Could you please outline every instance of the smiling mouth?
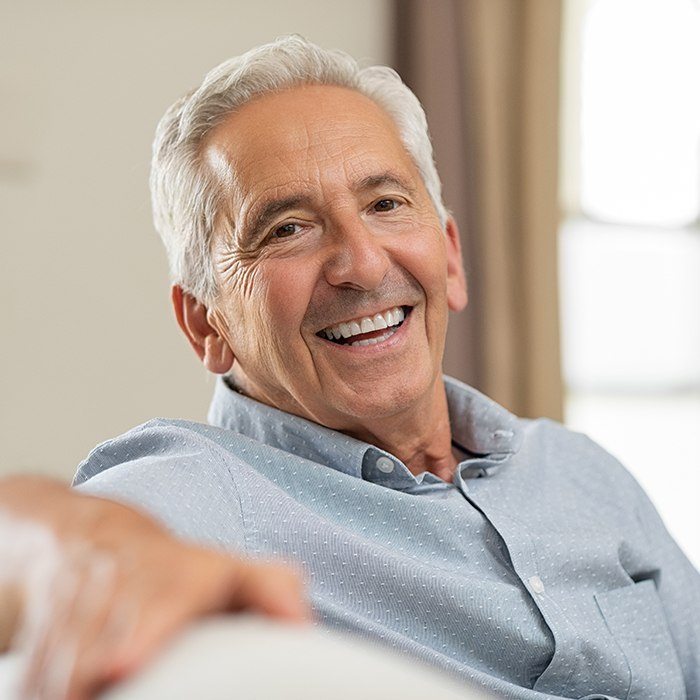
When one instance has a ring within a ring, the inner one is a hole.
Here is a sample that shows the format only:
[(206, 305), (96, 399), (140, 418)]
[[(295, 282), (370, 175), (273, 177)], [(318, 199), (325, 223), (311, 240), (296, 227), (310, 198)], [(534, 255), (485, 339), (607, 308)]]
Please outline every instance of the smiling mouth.
[(319, 337), (341, 345), (361, 346), (370, 345), (385, 341), (394, 334), (403, 323), (412, 310), (411, 306), (396, 306), (371, 316), (367, 316), (355, 319), (324, 328), (315, 335)]

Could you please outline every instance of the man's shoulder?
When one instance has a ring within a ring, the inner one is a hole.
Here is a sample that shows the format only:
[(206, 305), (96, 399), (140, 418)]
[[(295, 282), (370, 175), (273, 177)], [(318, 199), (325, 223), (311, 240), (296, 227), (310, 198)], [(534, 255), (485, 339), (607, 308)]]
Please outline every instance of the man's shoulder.
[(74, 488), (81, 493), (119, 502), (148, 514), (184, 539), (240, 551), (245, 549), (243, 519), (238, 505), (240, 482), (245, 480), (246, 464), (240, 457), (249, 439), (232, 431), (190, 421), (156, 418), (96, 446), (79, 466), (73, 481)]
[(522, 429), (524, 439), (518, 458), (519, 463), (528, 465), (533, 469), (539, 471), (545, 481), (552, 480), (560, 483), (564, 482), (592, 496), (598, 495), (602, 498), (635, 498), (643, 491), (636, 480), (618, 458), (586, 434), (572, 429), (557, 421), (547, 418), (527, 419), (519, 418), (518, 422)]
[(154, 418), (129, 430), (122, 434), (98, 444), (78, 466), (72, 485), (77, 486), (117, 466), (134, 465), (157, 467), (179, 462), (185, 463), (197, 454), (220, 460), (224, 458), (225, 453), (234, 454), (236, 446), (246, 442), (247, 438), (233, 431), (197, 422), (178, 419)]

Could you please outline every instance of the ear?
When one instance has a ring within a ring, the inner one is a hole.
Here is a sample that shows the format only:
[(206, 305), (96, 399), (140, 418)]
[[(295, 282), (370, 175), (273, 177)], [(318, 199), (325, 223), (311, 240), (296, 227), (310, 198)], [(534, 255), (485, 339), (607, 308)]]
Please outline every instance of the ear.
[(468, 301), (466, 279), (462, 257), (460, 236), (458, 228), (454, 218), (450, 216), (447, 221), (446, 226), (447, 274), (447, 298), (449, 310), (460, 311), (466, 307)]
[(213, 323), (213, 315), (208, 308), (179, 286), (174, 284), (171, 291), (171, 298), (178, 323), (188, 340), (207, 370), (216, 374), (224, 374), (230, 371), (234, 362), (234, 355), (227, 341)]

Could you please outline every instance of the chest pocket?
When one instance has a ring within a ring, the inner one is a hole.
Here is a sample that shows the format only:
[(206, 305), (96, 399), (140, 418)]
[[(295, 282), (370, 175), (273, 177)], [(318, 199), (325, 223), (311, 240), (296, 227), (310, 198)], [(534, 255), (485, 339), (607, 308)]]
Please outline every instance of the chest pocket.
[(675, 700), (686, 700), (683, 676), (653, 580), (645, 581), (596, 595), (595, 600), (604, 618), (608, 629), (627, 660), (629, 671), (629, 690), (625, 700), (643, 700), (649, 698)]

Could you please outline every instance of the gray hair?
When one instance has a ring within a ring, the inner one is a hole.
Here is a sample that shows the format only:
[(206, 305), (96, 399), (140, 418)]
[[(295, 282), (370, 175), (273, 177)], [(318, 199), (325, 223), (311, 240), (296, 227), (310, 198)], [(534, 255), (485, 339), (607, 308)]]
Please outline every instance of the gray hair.
[(221, 63), (207, 74), (199, 87), (182, 97), (167, 110), (158, 125), (154, 141), (150, 183), (155, 226), (166, 247), (172, 281), (205, 304), (211, 304), (216, 297), (217, 285), (211, 257), (211, 240), (215, 225), (221, 218), (220, 186), (202, 159), (202, 146), (208, 133), (231, 113), (255, 97), (305, 84), (333, 85), (350, 88), (368, 97), (387, 112), (396, 124), (402, 141), (417, 167), (444, 228), (448, 215), (441, 198), (441, 184), (435, 167), (425, 114), (418, 100), (393, 69), (382, 66), (361, 68), (353, 58), (344, 52), (326, 50), (298, 36), (287, 36)]

